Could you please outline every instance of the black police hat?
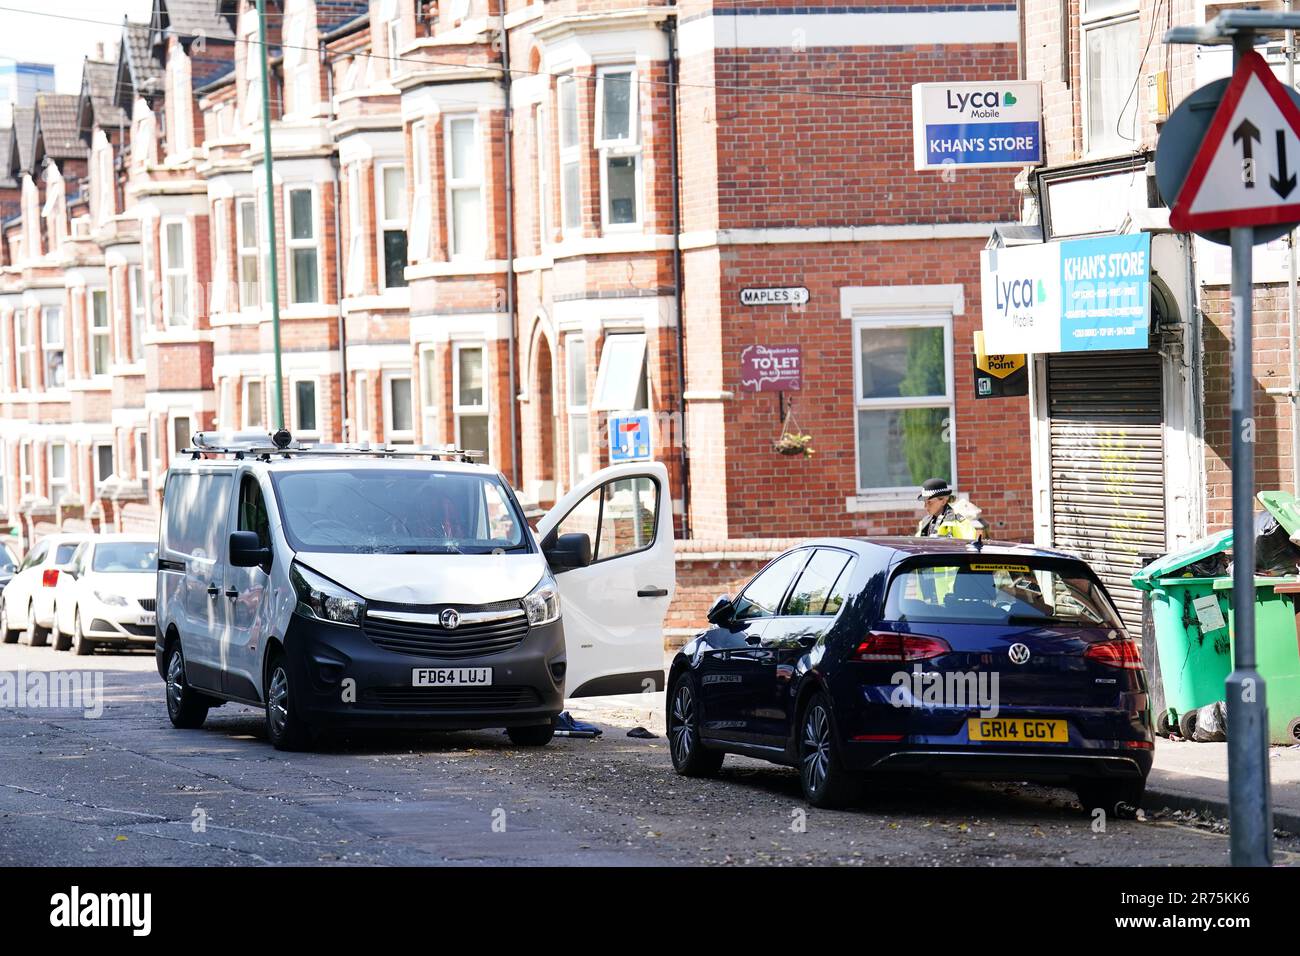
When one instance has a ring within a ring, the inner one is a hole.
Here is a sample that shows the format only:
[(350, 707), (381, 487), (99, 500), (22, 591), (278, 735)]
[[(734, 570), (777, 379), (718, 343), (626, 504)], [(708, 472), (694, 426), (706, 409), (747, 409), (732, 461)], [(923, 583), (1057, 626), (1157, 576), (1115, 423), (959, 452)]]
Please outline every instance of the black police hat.
[(939, 478), (932, 478), (927, 480), (922, 484), (920, 493), (917, 497), (917, 500), (928, 500), (935, 497), (942, 496), (951, 496), (953, 492), (947, 480)]

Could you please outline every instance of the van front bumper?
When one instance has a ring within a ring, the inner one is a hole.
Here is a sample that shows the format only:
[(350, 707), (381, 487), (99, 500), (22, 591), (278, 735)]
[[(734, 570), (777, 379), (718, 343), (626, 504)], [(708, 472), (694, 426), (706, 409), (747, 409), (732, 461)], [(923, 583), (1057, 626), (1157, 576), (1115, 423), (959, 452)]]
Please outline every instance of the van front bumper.
[[(390, 726), (396, 728), (461, 730), (546, 724), (563, 709), (565, 645), (561, 621), (530, 628), (520, 644), (509, 650), (474, 657), (438, 658), (388, 650), (374, 644), (362, 628), (323, 622), (294, 614), (284, 642), (295, 703), (308, 724), (325, 728)], [(427, 668), (492, 669), (490, 685), (427, 687), (414, 687), (414, 671)]]

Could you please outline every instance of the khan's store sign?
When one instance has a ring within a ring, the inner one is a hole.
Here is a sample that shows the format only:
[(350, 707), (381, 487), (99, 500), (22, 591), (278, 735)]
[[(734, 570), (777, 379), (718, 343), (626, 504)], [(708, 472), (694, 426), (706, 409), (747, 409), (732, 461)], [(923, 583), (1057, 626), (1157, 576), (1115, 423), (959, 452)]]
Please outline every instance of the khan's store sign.
[(990, 82), (924, 83), (912, 86), (914, 168), (918, 170), (947, 168), (1018, 167), (1042, 162), (1041, 93), (1038, 82)]

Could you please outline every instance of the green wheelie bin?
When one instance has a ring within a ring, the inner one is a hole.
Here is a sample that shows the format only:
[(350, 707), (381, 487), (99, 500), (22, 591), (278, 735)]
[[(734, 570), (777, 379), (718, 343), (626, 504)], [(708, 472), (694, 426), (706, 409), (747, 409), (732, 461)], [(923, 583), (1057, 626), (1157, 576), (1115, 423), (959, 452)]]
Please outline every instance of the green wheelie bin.
[(1232, 530), (1226, 530), (1202, 539), (1178, 552), (1165, 555), (1138, 571), (1131, 579), (1135, 587), (1148, 592), (1155, 642), (1154, 655), (1144, 652), (1144, 660), (1156, 659), (1164, 694), (1164, 708), (1154, 716), (1157, 730), (1166, 736), (1176, 728), (1188, 736), (1198, 708), (1223, 699), (1225, 681), (1231, 670), (1229, 627), (1216, 585), (1227, 578), (1221, 575), (1196, 574), (1193, 565), (1214, 564), (1213, 557), (1232, 550)]

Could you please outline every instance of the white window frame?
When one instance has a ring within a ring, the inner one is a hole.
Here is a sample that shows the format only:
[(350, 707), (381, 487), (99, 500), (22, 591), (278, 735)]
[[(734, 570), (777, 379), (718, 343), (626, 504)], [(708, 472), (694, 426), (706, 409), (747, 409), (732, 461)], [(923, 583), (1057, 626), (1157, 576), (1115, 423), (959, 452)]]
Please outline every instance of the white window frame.
[[(44, 388), (48, 390), (54, 388), (66, 388), (69, 377), (69, 371), (67, 365), (66, 336), (63, 305), (40, 306), (41, 326), (41, 353)], [(57, 385), (50, 381), (51, 367), (50, 363), (51, 355), (56, 352), (62, 355), (61, 367), (63, 374), (63, 382)], [(51, 325), (47, 313), (58, 311), (58, 321), (52, 326), (58, 330), (59, 336), (57, 341), (52, 341), (49, 336)]]
[[(443, 120), (444, 138), (444, 171), (448, 260), (480, 260), (485, 257), (488, 243), (487, 228), (487, 211), (484, 198), (482, 162), (469, 162), (471, 175), (453, 179), (453, 128), (457, 123), (471, 122), (473, 132), (473, 146), (470, 156), (481, 159), (483, 149), (481, 123), (476, 113), (455, 113), (445, 115)], [(457, 241), (455, 226), (455, 194), (470, 191), (477, 193), (478, 199), (480, 242), (478, 248), (456, 251)]]
[[(286, 184), (283, 190), (286, 255), (287, 262), (289, 305), (318, 305), (323, 301), (324, 283), (319, 242), (320, 231), (318, 194), (315, 184)], [(295, 296), (297, 273), (297, 265), (294, 252), (308, 249), (313, 253), (316, 275), (316, 297), (311, 300), (298, 301)], [(292, 202), (294, 193), (308, 191), (311, 196), (311, 235), (306, 238), (293, 238)]]
[(146, 428), (141, 428), (136, 430), (134, 439), (137, 458), (136, 479), (147, 492), (152, 474), (152, 460), (150, 454), (150, 430)]
[[(582, 124), (577, 112), (579, 101), (576, 76), (566, 75), (559, 78), (556, 85), (557, 139), (559, 150), (559, 167), (557, 180), (561, 199), (560, 218), (561, 234), (566, 237), (581, 233), (583, 224), (581, 185), (582, 181)], [(571, 194), (566, 184), (566, 169), (569, 165), (576, 167), (578, 180), (575, 194)], [(570, 199), (575, 202), (576, 222), (570, 224), (568, 212)], [(573, 142), (566, 143), (566, 126), (571, 117), (573, 126)], [(565, 108), (566, 91), (572, 91), (573, 106)]]
[[(491, 434), (491, 403), (490, 399), (491, 375), (490, 354), (487, 341), (482, 340), (468, 340), (453, 343), (452, 358), (452, 407), (454, 422), (454, 440), (457, 448), (463, 448), (461, 423), (463, 417), (482, 417), (487, 419), (487, 427), (489, 438)], [(482, 402), (478, 405), (466, 405), (461, 402), (460, 385), (460, 358), (462, 353), (467, 351), (479, 351), (481, 356)], [(490, 448), (479, 449), (490, 459)]]
[[(645, 330), (608, 330), (603, 336), (596, 380), (590, 407), (594, 411), (615, 412), (647, 411), (651, 401), (648, 374), (649, 344)], [(615, 374), (613, 370), (612, 348), (616, 340), (624, 337), (640, 339), (640, 379), (635, 381), (630, 402), (616, 401), (626, 393), (617, 391), (633, 386), (632, 380), (621, 378), (611, 381), (611, 376)], [(636, 400), (641, 391), (642, 383), (645, 383), (646, 399), (644, 406), (637, 407)]]
[(218, 419), (217, 424), (218, 428), (225, 431), (232, 430), (235, 426), (233, 421), (234, 417), (233, 388), (232, 380), (228, 377), (222, 377), (219, 382), (218, 391)]
[[(95, 441), (92, 448), (92, 466), (94, 478), (94, 487), (98, 490), (110, 476), (117, 472), (117, 450), (112, 442)], [(112, 461), (112, 470), (106, 475), (101, 472), (99, 453), (102, 448), (109, 448)]]
[(177, 441), (177, 425), (180, 420), (185, 420), (190, 423), (183, 436), (183, 447), (189, 447), (195, 430), (196, 419), (192, 411), (185, 409), (176, 409), (168, 411), (168, 440), (170, 460), (177, 458), (182, 449), (182, 443)]
[(427, 121), (418, 119), (411, 126), (412, 183), (413, 187), (409, 220), (411, 225), (408, 234), (408, 260), (417, 262), (428, 258), (431, 250), (432, 217), (431, 212), (431, 190), (429, 174), (429, 131)]
[[(268, 417), (265, 388), (265, 379), (258, 377), (246, 377), (241, 380), (241, 421), (243, 429), (265, 428)], [(253, 421), (249, 413), (250, 408), (254, 406), (249, 399), (250, 386), (255, 384), (258, 386), (258, 400), (256, 404), (259, 414), (259, 421)]]
[(20, 498), (32, 495), (34, 488), (34, 451), (32, 441), (21, 442), (19, 461), (20, 487)]
[(312, 114), (317, 103), (306, 99), (309, 93), (314, 95), (315, 90), (307, 87), (315, 85), (309, 82), (310, 72), (313, 65), (311, 51), (307, 49), (306, 35), (307, 31), (307, 20), (304, 12), (300, 11), (289, 17), (287, 28), (281, 24), (288, 38), (284, 45), (284, 66), (286, 75), (290, 76), (292, 111), (286, 109), (286, 116), (304, 118)]
[(146, 328), (146, 300), (144, 290), (144, 270), (142, 264), (130, 263), (127, 268), (128, 295), (130, 311), (130, 333), (131, 341), (128, 353), (133, 363), (143, 361), (144, 349), (144, 336)]
[[(388, 372), (384, 372), (382, 377), (384, 421), (384, 440), (389, 444), (413, 443), (415, 436), (415, 426), (416, 397), (413, 390), (413, 379), (410, 372), (395, 370)], [(396, 430), (393, 426), (392, 392), (393, 382), (399, 380), (405, 380), (411, 393), (411, 429)]]
[[(406, 234), (408, 243), (407, 258), (409, 260), (409, 228), (406, 205), (407, 188), (405, 163), (393, 161), (375, 163), (375, 203), (377, 226), (376, 230), (377, 252), (376, 257), (379, 287), (384, 290), (388, 290), (385, 233), (391, 231), (400, 231)], [(402, 173), (402, 188), (401, 193), (403, 208), (400, 216), (393, 216), (387, 206), (387, 192), (385, 186), (385, 174), (393, 169)], [(391, 288), (401, 288), (405, 285), (396, 285)]]
[[(259, 216), (259, 203), (255, 198), (246, 196), (235, 199), (235, 212), (237, 255), (237, 277), (239, 285), (239, 307), (241, 311), (259, 308), (262, 303), (261, 261), (262, 253), (259, 240), (261, 231), (258, 226)], [(253, 229), (251, 237), (244, 227), (244, 208), (251, 208)], [(250, 282), (246, 265), (250, 258), (252, 262), (254, 275)], [(251, 283), (253, 288), (250, 296), (246, 290)]]
[[(88, 347), (90, 366), (89, 370), (92, 377), (104, 377), (110, 374), (113, 363), (113, 355), (111, 305), (107, 287), (89, 289), (88, 293), (89, 307), (87, 319)], [(96, 343), (102, 339), (106, 345), (104, 369), (100, 371), (95, 369)], [(98, 296), (102, 299), (104, 324), (101, 326), (96, 324), (96, 316), (95, 303)]]
[[(294, 436), (312, 439), (318, 439), (321, 434), (321, 423), (320, 380), (314, 376), (292, 376), (290, 382), (290, 419)], [(299, 415), (300, 411), (298, 395), (298, 386), (302, 383), (310, 383), (313, 388), (313, 414), (315, 429), (299, 429)]]
[[(1138, 72), (1141, 68), (1141, 27), (1139, 22), (1139, 6), (1136, 0), (1123, 5), (1116, 3), (1115, 8), (1089, 13), (1084, 11), (1088, 0), (1081, 0), (1079, 26), (1081, 131), (1085, 156), (1092, 157), (1125, 155), (1140, 147), (1143, 117), (1138, 113), (1141, 94), (1137, 73), (1133, 77), (1131, 100), (1127, 89), (1124, 94), (1130, 101), (1124, 110), (1133, 110), (1135, 135), (1133, 140), (1126, 140), (1114, 129), (1108, 139), (1114, 139), (1114, 143), (1098, 145), (1091, 142), (1090, 130), (1090, 68), (1088, 52), (1088, 34), (1093, 31), (1117, 26), (1130, 21), (1137, 24)], [(1116, 119), (1118, 124), (1125, 114), (1123, 110)]]
[[(52, 505), (57, 507), (70, 491), (71, 453), (68, 443), (63, 441), (53, 441), (47, 447), (47, 468), (49, 499)], [(61, 477), (56, 477), (54, 467), (54, 448), (61, 448), (63, 452), (63, 473)]]
[[(855, 315), (852, 322), (852, 340), (854, 407), (852, 427), (855, 445), (855, 487), (860, 498), (893, 500), (913, 498), (915, 493), (915, 485), (884, 488), (861, 488), (861, 463), (864, 450), (859, 445), (859, 413), (863, 411), (886, 411), (935, 408), (946, 409), (951, 483), (957, 483), (957, 467), (955, 423), (956, 400), (954, 379), (953, 320), (951, 313), (930, 312), (892, 313), (873, 315)], [(944, 337), (945, 373), (944, 377), (946, 393), (942, 396), (863, 398), (861, 339), (863, 330), (915, 329), (941, 327)]]
[[(192, 327), (194, 317), (192, 313), (193, 297), (192, 292), (189, 247), (189, 225), (184, 217), (166, 217), (160, 222), (160, 236), (161, 270), (163, 278), (163, 310), (165, 325), (169, 328)], [(173, 310), (172, 279), (183, 279), (185, 291), (185, 305), (184, 314), (178, 317)], [(171, 244), (169, 234), (173, 226), (180, 226), (181, 266), (170, 265)]]
[(15, 314), (17, 347), (16, 364), (16, 389), (21, 392), (30, 390), (35, 372), (34, 364), (36, 351), (35, 336), (37, 319), (30, 310), (24, 309)]
[(356, 411), (353, 420), (355, 440), (360, 441), (369, 440), (370, 428), (368, 401), (369, 392), (368, 387), (369, 375), (366, 371), (356, 374), (354, 385), (354, 407)]
[(427, 441), (433, 424), (436, 420), (437, 410), (439, 405), (438, 396), (433, 394), (434, 380), (430, 366), (437, 366), (437, 352), (432, 344), (420, 347), (418, 351), (418, 367), (420, 375), (420, 411)]
[[(594, 147), (598, 152), (601, 206), (601, 227), (603, 232), (638, 231), (643, 227), (643, 180), (642, 151), (640, 139), (639, 90), (637, 69), (629, 64), (611, 64), (597, 68), (595, 107), (595, 138)], [(628, 73), (630, 86), (629, 103), (629, 137), (622, 139), (609, 139), (604, 136), (604, 104), (606, 77), (612, 73)], [(610, 198), (608, 184), (608, 168), (610, 160), (628, 158), (633, 159), (634, 193), (634, 219), (626, 223), (613, 223), (610, 217)]]
[(345, 283), (347, 292), (351, 295), (360, 295), (363, 291), (365, 283), (363, 250), (365, 237), (361, 224), (361, 165), (359, 161), (349, 165), (347, 173), (348, 199), (348, 251), (346, 264)]
[(212, 287), (209, 306), (210, 313), (218, 313), (226, 311), (228, 278), (227, 243), (228, 236), (227, 229), (228, 214), (224, 203), (218, 201), (213, 204), (213, 216), (212, 220), (213, 242), (211, 253), (212, 273)]
[[(591, 474), (593, 461), (590, 437), (589, 386), (587, 371), (586, 336), (582, 333), (571, 333), (564, 338), (564, 351), (565, 373), (564, 384), (568, 431), (568, 443), (569, 483), (571, 488)], [(575, 437), (580, 432), (586, 448), (586, 467), (581, 467), (577, 456)], [(576, 367), (580, 363), (582, 369), (583, 389), (581, 395), (577, 394)]]

